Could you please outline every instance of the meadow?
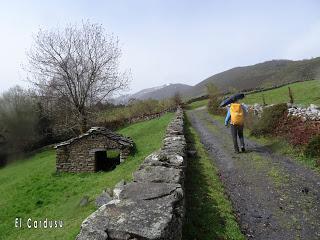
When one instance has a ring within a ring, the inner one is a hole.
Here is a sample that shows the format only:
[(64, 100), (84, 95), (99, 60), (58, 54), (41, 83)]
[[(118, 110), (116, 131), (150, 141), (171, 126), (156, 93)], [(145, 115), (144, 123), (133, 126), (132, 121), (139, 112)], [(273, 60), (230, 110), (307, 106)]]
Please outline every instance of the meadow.
[(290, 87), (292, 94), (293, 92), (294, 103), (299, 104), (306, 106), (310, 105), (311, 103), (315, 104), (320, 105), (320, 80), (313, 80), (311, 81), (299, 82), (271, 90), (266, 91), (257, 93), (251, 94), (246, 95), (246, 97), (243, 101), (248, 104), (252, 104), (256, 103), (263, 104), (263, 96), (264, 96), (266, 104), (270, 104), (283, 103), (289, 102), (288, 86)]
[[(70, 173), (56, 173), (55, 168), (55, 150), (47, 150), (40, 152), (29, 158), (19, 160), (11, 164), (0, 170), (0, 190), (1, 194), (0, 203), (0, 239), (66, 239), (74, 239), (79, 232), (82, 221), (96, 209), (95, 204), (95, 199), (105, 188), (113, 188), (114, 185), (121, 180), (130, 181), (132, 178), (132, 174), (142, 162), (147, 155), (160, 148), (162, 143), (166, 128), (169, 122), (172, 118), (174, 114), (166, 114), (160, 118), (134, 124), (128, 126), (118, 131), (120, 133), (133, 139), (136, 145), (136, 152), (125, 161), (116, 167), (113, 171), (107, 172), (72, 174)], [(56, 229), (43, 229), (45, 228), (29, 229), (25, 226), (28, 218), (35, 220), (44, 220), (45, 218), (63, 221), (63, 227)], [(22, 217), (23, 228), (15, 228), (15, 217)], [(78, 204), (85, 196), (89, 196), (89, 203), (83, 207)]]

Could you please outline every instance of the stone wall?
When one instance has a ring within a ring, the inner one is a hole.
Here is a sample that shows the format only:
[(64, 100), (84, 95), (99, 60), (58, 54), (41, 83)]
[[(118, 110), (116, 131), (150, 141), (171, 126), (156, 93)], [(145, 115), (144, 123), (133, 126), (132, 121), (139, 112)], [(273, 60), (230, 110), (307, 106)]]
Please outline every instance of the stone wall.
[(306, 108), (297, 105), (291, 104), (289, 104), (288, 109), (288, 114), (289, 116), (300, 117), (301, 119), (305, 121), (309, 120), (314, 121), (320, 121), (320, 107), (317, 106), (313, 104), (310, 104), (310, 106)]
[(147, 121), (152, 119), (159, 118), (166, 114), (171, 112), (175, 112), (177, 108), (173, 107), (160, 112), (154, 113), (149, 114), (136, 117), (135, 117), (128, 119), (128, 122), (129, 124), (141, 122), (143, 121)]
[(96, 211), (89, 216), (81, 225), (81, 230), (76, 239), (81, 240), (99, 239), (114, 240), (148, 240), (178, 240), (182, 238), (182, 227), (185, 209), (184, 198), (184, 182), (186, 162), (185, 153), (186, 143), (184, 135), (184, 129), (183, 112), (179, 107), (175, 116), (168, 126), (166, 132), (162, 148), (158, 151), (153, 153), (146, 158), (140, 167), (133, 175), (133, 182), (126, 184), (118, 184), (113, 191), (113, 200), (103, 205)]
[[(310, 106), (306, 107), (294, 104), (289, 104), (288, 102), (288, 116), (291, 116), (300, 118), (304, 121), (320, 121), (320, 107), (317, 106), (313, 104), (310, 104)], [(249, 108), (257, 115), (261, 115), (261, 112), (262, 114), (264, 108), (272, 106), (272, 105), (263, 106), (258, 104), (253, 104), (255, 105), (250, 105)]]

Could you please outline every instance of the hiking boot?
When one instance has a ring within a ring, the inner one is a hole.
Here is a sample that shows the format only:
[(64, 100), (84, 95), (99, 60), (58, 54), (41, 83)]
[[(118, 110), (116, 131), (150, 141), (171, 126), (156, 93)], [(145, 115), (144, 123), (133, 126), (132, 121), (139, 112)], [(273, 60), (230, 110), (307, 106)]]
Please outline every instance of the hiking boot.
[(240, 153), (238, 149), (236, 149), (235, 148), (234, 153), (239, 154)]
[(245, 147), (241, 147), (241, 152), (245, 152)]

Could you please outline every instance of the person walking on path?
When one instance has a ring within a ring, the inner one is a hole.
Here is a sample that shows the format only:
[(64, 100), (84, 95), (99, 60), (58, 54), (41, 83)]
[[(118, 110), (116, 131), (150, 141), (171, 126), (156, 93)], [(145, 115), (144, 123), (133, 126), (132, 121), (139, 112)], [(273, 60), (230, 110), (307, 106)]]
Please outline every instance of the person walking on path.
[(247, 114), (247, 107), (243, 104), (242, 104), (237, 101), (236, 101), (232, 103), (231, 103), (226, 116), (225, 121), (225, 126), (229, 126), (228, 125), (230, 121), (231, 129), (231, 133), (233, 141), (235, 153), (239, 153), (238, 138), (239, 136), (241, 152), (245, 152), (245, 147), (243, 134), (244, 122), (245, 115)]

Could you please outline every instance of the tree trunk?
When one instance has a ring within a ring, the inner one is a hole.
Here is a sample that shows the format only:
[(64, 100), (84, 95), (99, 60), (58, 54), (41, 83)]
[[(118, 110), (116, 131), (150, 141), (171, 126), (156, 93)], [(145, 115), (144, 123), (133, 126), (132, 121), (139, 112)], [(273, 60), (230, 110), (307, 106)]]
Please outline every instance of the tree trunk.
[(80, 125), (81, 123), (80, 130), (82, 134), (86, 132), (87, 130), (87, 118), (86, 114), (82, 112), (80, 115), (80, 121), (81, 119)]

